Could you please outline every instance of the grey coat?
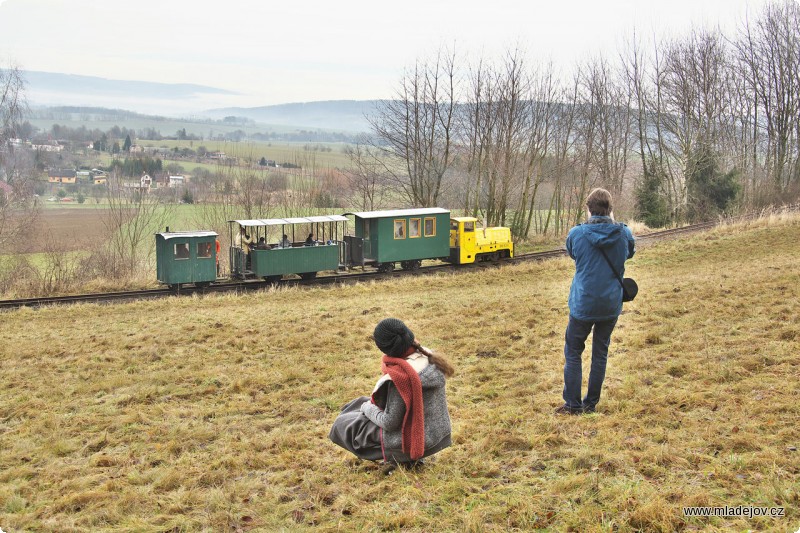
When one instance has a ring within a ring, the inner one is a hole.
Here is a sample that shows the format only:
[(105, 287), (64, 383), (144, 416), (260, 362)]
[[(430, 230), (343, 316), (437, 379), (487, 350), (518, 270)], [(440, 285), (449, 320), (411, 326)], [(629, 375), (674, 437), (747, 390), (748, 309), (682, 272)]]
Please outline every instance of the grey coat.
[[(401, 462), (410, 461), (410, 457), (402, 451), (402, 426), (406, 408), (404, 401), (391, 380), (386, 379), (373, 394), (373, 398), (377, 405), (367, 402), (361, 405), (361, 411), (373, 422), (382, 429), (383, 458), (388, 461)], [(420, 371), (419, 375), (422, 386), (424, 409), (425, 451), (424, 456), (429, 456), (451, 445), (451, 425), (445, 393), (445, 377), (435, 365), (429, 365)]]

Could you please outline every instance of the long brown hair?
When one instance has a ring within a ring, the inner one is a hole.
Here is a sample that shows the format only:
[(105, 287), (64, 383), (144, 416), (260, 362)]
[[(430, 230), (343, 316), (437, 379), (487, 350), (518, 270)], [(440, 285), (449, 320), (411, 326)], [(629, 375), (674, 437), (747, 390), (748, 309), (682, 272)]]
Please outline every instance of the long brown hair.
[(412, 346), (419, 352), (428, 357), (429, 362), (435, 366), (448, 378), (454, 376), (455, 370), (451, 363), (441, 356), (421, 346), (417, 340), (413, 340)]

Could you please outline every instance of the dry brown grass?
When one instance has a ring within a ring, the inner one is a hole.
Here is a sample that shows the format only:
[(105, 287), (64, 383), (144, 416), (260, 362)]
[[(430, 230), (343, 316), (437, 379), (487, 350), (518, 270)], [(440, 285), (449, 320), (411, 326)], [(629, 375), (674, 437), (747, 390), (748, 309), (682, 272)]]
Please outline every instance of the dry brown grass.
[[(765, 530), (794, 531), (800, 525), (798, 475), (800, 351), (798, 219), (776, 217), (648, 247), (628, 267), (641, 286), (640, 298), (627, 306), (614, 335), (607, 378), (598, 415), (559, 418), (551, 413), (560, 404), (566, 300), (572, 269), (569, 260), (331, 289), (279, 290), (255, 295), (172, 299), (112, 306), (85, 305), (62, 309), (26, 310), (0, 315), (3, 378), (0, 382), (0, 526), (6, 531), (207, 531), (340, 530), (493, 531), (545, 529), (583, 531)], [(355, 461), (325, 438), (340, 405), (369, 390), (378, 373), (379, 359), (369, 336), (377, 320), (390, 315), (402, 317), (425, 343), (451, 358), (459, 372), (448, 384), (455, 443), (418, 472), (399, 471), (386, 478), (375, 465)], [(682, 505), (785, 506), (786, 518), (688, 519), (681, 514)]]

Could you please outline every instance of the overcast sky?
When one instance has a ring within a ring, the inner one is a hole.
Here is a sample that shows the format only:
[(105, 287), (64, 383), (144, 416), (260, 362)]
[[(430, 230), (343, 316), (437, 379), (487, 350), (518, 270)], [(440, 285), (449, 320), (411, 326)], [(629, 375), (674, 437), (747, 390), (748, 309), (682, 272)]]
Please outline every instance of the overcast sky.
[(24, 69), (86, 75), (117, 79), (200, 84), (236, 91), (242, 95), (223, 104), (251, 106), (336, 99), (369, 99), (390, 97), (405, 68), (412, 65), (417, 57), (430, 56), (442, 45), (453, 45), (462, 56), (495, 58), (517, 44), (526, 50), (528, 61), (551, 61), (563, 71), (596, 53), (616, 54), (622, 40), (633, 32), (678, 35), (693, 27), (709, 26), (732, 30), (747, 17), (760, 12), (765, 0), (527, 0), (491, 0), (479, 2), (464, 0), (344, 0), (337, 2), (314, 0), (249, 1), (169, 0), (0, 0), (0, 64), (14, 63)]

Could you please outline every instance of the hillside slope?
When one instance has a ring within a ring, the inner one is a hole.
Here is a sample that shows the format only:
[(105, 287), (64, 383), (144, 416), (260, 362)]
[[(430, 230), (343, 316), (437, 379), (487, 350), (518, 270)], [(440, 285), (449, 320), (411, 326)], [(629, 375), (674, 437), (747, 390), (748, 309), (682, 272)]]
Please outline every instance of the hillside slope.
[[(794, 531), (800, 524), (798, 385), (800, 378), (798, 217), (767, 219), (641, 249), (627, 269), (642, 288), (636, 301), (627, 305), (613, 338), (604, 394), (595, 416), (557, 417), (552, 410), (561, 403), (563, 331), (572, 265), (567, 259), (459, 274), (311, 290), (282, 290), (256, 295), (174, 299), (119, 305), (19, 311), (3, 314), (0, 396), (0, 524), (7, 531), (232, 530), (335, 530), (498, 531), (535, 529), (602, 531), (709, 529)], [(448, 357), (458, 369), (448, 388), (455, 442), (418, 472), (398, 471), (385, 478), (377, 466), (354, 460), (326, 439), (340, 405), (370, 390), (379, 373), (379, 357), (370, 338), (373, 326), (386, 315), (404, 318), (422, 342)], [(784, 518), (685, 518), (682, 506), (784, 506)]]
[(370, 131), (371, 127), (367, 117), (375, 114), (379, 101), (374, 100), (364, 101), (326, 101), (286, 104), (247, 108), (237, 107), (210, 110), (203, 112), (203, 115), (217, 119), (222, 119), (228, 116), (244, 117), (259, 123), (310, 128), (314, 129), (319, 128), (339, 131), (362, 132)]

